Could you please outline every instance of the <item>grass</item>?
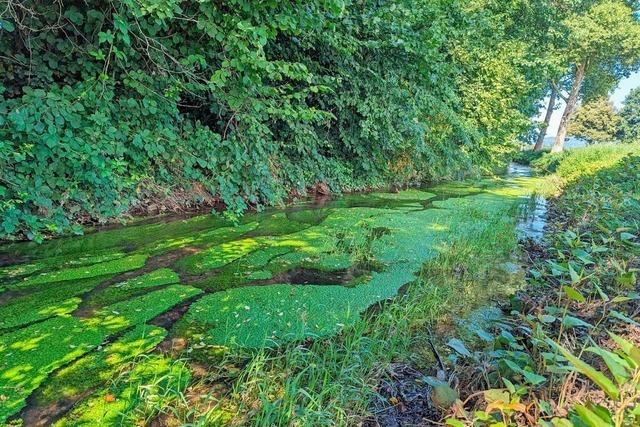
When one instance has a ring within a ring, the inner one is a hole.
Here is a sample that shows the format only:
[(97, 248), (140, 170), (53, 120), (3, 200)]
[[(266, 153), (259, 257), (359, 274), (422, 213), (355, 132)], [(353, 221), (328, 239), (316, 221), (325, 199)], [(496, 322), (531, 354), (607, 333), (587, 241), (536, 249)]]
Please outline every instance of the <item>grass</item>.
[(170, 405), (180, 394), (190, 380), (190, 374), (184, 363), (156, 355), (152, 355), (138, 361), (109, 384), (107, 388), (96, 393), (76, 407), (66, 416), (54, 424), (58, 427), (69, 426), (100, 426), (133, 425), (147, 421), (160, 412), (165, 405)]
[(629, 154), (640, 154), (640, 144), (627, 144), (619, 143), (617, 144), (600, 144), (582, 148), (577, 148), (554, 154), (546, 154), (531, 163), (532, 167), (542, 172), (550, 173), (554, 173), (566, 182), (570, 182), (579, 179), (583, 179), (593, 174), (599, 170), (611, 167), (617, 164), (623, 158)]
[[(547, 247), (543, 255), (533, 250), (527, 277), (528, 285), (513, 302), (512, 311), (501, 316), (487, 347), (481, 347), (465, 358), (458, 368), (458, 375), (465, 378), (466, 411), (459, 409), (450, 419), (450, 425), (488, 426), (498, 422), (506, 426), (520, 425), (527, 420), (546, 426), (577, 425), (637, 426), (640, 422), (640, 358), (639, 324), (637, 318), (638, 267), (640, 263), (640, 151), (638, 145), (592, 146), (541, 161), (547, 164), (555, 163), (556, 174), (548, 177), (546, 183), (560, 183), (561, 193), (550, 202), (551, 221), (546, 238)], [(489, 388), (502, 388), (499, 394), (482, 393)]]

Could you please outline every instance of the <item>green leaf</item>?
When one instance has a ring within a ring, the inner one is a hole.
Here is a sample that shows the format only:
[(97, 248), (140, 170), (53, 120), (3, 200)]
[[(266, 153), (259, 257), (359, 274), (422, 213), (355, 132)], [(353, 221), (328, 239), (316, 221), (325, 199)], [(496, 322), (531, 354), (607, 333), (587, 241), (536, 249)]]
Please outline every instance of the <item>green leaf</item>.
[(589, 427), (611, 427), (611, 424), (600, 418), (597, 414), (586, 407), (582, 405), (575, 405), (574, 409), (582, 421), (586, 423)]
[(578, 318), (571, 316), (566, 315), (562, 320), (562, 324), (566, 327), (568, 328), (581, 327), (592, 328), (594, 327), (590, 324)]
[(595, 286), (596, 290), (603, 301), (607, 302), (608, 300), (609, 302), (609, 296), (596, 284)]
[(516, 390), (514, 384), (506, 378), (503, 377), (502, 380), (506, 387), (509, 392), (509, 393), (514, 394), (516, 393)]
[(538, 385), (546, 381), (546, 378), (543, 376), (530, 371), (524, 370), (523, 369), (522, 373), (525, 378), (530, 384), (534, 385)]
[(586, 301), (585, 297), (578, 291), (575, 289), (569, 286), (564, 286), (563, 289), (565, 293), (570, 299), (580, 303), (582, 303)]
[(614, 340), (621, 350), (628, 356), (629, 356), (632, 361), (636, 363), (637, 366), (640, 366), (640, 349), (633, 344), (629, 341), (613, 333), (609, 332), (610, 337)]
[(573, 268), (569, 262), (568, 264), (568, 268), (571, 279), (573, 284), (579, 283), (581, 279), (581, 277)]
[(626, 361), (616, 354), (603, 349), (599, 347), (592, 347), (587, 347), (586, 351), (588, 351), (598, 355), (604, 360), (609, 370), (618, 384), (621, 385), (630, 377), (628, 372), (631, 368)]
[(633, 234), (627, 232), (623, 232), (619, 234), (621, 235), (620, 236), (621, 240), (632, 240), (636, 238), (637, 237)]
[(4, 30), (8, 32), (13, 32), (15, 28), (13, 23), (9, 21), (1, 19), (0, 20), (0, 29)]
[(636, 276), (635, 272), (630, 271), (619, 275), (616, 279), (617, 283), (622, 286), (625, 287), (630, 287), (635, 286), (636, 282)]
[(611, 398), (615, 400), (618, 400), (620, 393), (616, 385), (602, 373), (598, 371), (590, 365), (584, 362), (575, 356), (569, 351), (549, 338), (547, 341), (551, 346), (556, 348), (563, 354), (576, 370), (590, 379), (595, 383)]
[(553, 426), (558, 427), (575, 427), (572, 422), (564, 418), (553, 418), (552, 421)]
[(609, 314), (610, 316), (611, 317), (616, 318), (632, 325), (639, 326), (640, 326), (640, 323), (620, 312), (615, 310), (611, 310)]
[(470, 357), (472, 355), (471, 354), (462, 341), (458, 339), (454, 338), (453, 338), (448, 341), (447, 345), (452, 348), (457, 352), (462, 355), (466, 357)]

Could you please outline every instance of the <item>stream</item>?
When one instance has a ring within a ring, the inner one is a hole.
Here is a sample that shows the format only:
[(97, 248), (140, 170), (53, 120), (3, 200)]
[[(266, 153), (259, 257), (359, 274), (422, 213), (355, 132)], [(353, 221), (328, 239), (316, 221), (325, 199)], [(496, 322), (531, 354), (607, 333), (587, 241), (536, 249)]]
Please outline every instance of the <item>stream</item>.
[(81, 397), (91, 394), (98, 386), (79, 385), (67, 396), (51, 397), (62, 374), (67, 379), (90, 360), (97, 364), (117, 350), (120, 364), (154, 348), (189, 347), (201, 358), (214, 357), (224, 348), (276, 346), (280, 343), (331, 335), (354, 323), (366, 309), (396, 296), (419, 275), (423, 263), (435, 259), (452, 244), (489, 233), (498, 226), (514, 222), (513, 209), (524, 206), (516, 222), (519, 236), (541, 239), (546, 207), (544, 199), (531, 197), (534, 181), (528, 168), (512, 165), (504, 178), (444, 184), (428, 188), (352, 195), (305, 201), (285, 209), (273, 209), (246, 215), (236, 222), (217, 215), (159, 219), (41, 243), (17, 243), (0, 246), (0, 397), (0, 423), (19, 413), (38, 426), (47, 415), (43, 408), (60, 414)]

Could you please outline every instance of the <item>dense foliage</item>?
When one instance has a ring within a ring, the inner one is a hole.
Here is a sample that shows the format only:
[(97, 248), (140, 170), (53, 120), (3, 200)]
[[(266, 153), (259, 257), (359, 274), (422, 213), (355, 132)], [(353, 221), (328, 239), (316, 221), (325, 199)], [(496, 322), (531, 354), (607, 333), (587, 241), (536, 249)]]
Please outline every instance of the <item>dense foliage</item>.
[(20, 235), (40, 240), (44, 234), (66, 232), (81, 220), (108, 220), (149, 199), (179, 194), (179, 203), (197, 202), (195, 194), (212, 194), (234, 211), (280, 202), (292, 191), (299, 193), (320, 180), (340, 191), (387, 183), (441, 179), (492, 165), (526, 130), (541, 84), (535, 71), (540, 47), (528, 27), (544, 24), (545, 9), (528, 0), (431, 1), (404, 0), (391, 2), (326, 0), (282, 2), (212, 1), (34, 2), (9, 1), (0, 13), (0, 205), (0, 238)]

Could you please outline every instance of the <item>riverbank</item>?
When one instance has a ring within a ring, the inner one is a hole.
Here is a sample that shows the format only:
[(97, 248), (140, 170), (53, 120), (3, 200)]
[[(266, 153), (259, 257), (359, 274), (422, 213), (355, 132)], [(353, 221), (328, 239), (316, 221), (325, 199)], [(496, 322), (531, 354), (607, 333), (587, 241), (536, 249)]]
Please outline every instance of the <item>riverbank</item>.
[(638, 145), (596, 146), (555, 155), (544, 155), (531, 163), (538, 169), (549, 172), (541, 189), (549, 197), (548, 220), (544, 245), (531, 241), (523, 242), (526, 256), (526, 285), (504, 308), (486, 343), (473, 342), (468, 353), (459, 355), (456, 370), (461, 379), (462, 404), (457, 405), (448, 421), (451, 426), (475, 425), (482, 426), (500, 422), (504, 425), (587, 426), (636, 426), (640, 421), (640, 282), (638, 278), (640, 262), (640, 152)]

